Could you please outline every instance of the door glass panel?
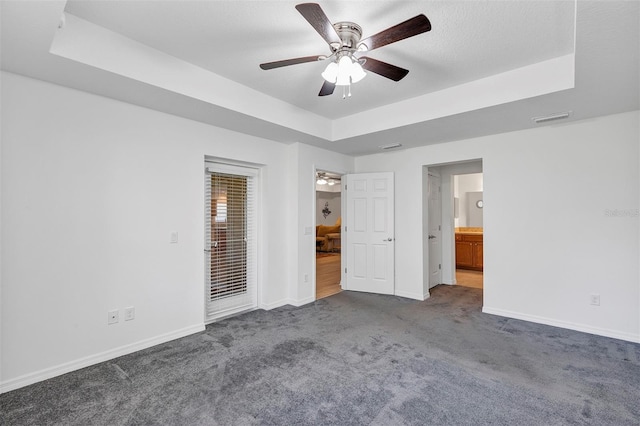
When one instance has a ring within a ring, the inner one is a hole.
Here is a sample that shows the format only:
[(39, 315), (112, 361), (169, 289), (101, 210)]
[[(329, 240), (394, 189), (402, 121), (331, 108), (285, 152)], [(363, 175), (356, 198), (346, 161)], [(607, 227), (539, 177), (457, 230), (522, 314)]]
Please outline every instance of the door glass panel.
[(211, 203), (212, 224), (211, 247), (211, 272), (210, 298), (214, 300), (239, 294), (247, 293), (247, 249), (246, 245), (247, 177), (243, 176), (236, 176), (214, 173), (211, 177), (212, 198)]

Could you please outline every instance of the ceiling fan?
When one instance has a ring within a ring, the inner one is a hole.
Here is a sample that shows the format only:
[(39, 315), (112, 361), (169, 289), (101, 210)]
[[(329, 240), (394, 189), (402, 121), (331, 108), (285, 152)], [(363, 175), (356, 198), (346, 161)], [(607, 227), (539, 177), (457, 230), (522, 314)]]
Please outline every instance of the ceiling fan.
[[(366, 74), (363, 69), (377, 74), (395, 81), (399, 81), (407, 75), (409, 71), (403, 68), (374, 59), (363, 55), (367, 52), (387, 45), (431, 30), (431, 24), (427, 17), (421, 14), (369, 37), (362, 39), (362, 28), (354, 22), (339, 22), (332, 24), (318, 3), (303, 3), (295, 6), (299, 12), (324, 39), (330, 45), (331, 55), (316, 55), (264, 63), (260, 64), (260, 69), (267, 70), (298, 64), (323, 60), (331, 60), (322, 75), (325, 80), (318, 96), (332, 95), (336, 86), (343, 86), (343, 98), (350, 96), (350, 85), (362, 79)], [(349, 87), (348, 96), (346, 88)]]

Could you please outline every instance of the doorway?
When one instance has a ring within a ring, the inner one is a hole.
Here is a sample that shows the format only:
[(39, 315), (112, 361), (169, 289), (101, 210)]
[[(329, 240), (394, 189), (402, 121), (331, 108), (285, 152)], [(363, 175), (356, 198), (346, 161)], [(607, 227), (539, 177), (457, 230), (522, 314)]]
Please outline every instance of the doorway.
[(315, 227), (316, 242), (315, 265), (316, 300), (336, 294), (342, 291), (341, 282), (342, 222), (342, 178), (341, 174), (318, 170), (315, 177), (316, 181), (316, 189), (315, 194), (316, 198)]
[[(460, 162), (439, 164), (424, 166), (423, 173), (424, 178), (423, 209), (424, 214), (423, 225), (425, 232), (423, 245), (425, 254), (424, 266), (425, 290), (433, 286), (432, 277), (439, 277), (439, 283), (449, 285), (457, 285), (482, 289), (484, 285), (484, 258), (483, 254), (484, 230), (482, 219), (482, 212), (484, 208), (482, 159)], [(430, 175), (440, 176), (440, 195), (439, 200), (430, 186)], [(430, 235), (440, 236), (440, 248), (432, 247)], [(438, 215), (440, 215), (441, 231), (439, 235), (433, 232)], [(440, 258), (434, 255), (430, 250), (439, 250)], [(437, 271), (435, 262), (439, 263), (441, 270)], [(440, 209), (436, 206), (440, 202)]]
[(257, 308), (257, 191), (258, 169), (211, 162), (205, 162), (205, 277), (206, 323), (220, 318)]
[(456, 284), (460, 286), (483, 289), (484, 279), (483, 249), (484, 241), (483, 210), (484, 206), (483, 193), (483, 173), (470, 173), (468, 174), (458, 174), (453, 176), (453, 186), (454, 200), (458, 199), (458, 214), (454, 215), (455, 231)]

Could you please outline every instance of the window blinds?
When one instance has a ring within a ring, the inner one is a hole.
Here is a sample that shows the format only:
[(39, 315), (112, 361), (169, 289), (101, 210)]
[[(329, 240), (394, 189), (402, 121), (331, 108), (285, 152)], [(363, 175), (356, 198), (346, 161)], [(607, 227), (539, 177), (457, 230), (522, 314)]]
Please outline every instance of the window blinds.
[(255, 176), (239, 167), (237, 171), (244, 174), (233, 174), (233, 168), (208, 167), (206, 175), (205, 196), (206, 207), (205, 228), (207, 245), (206, 252), (206, 277), (207, 316), (211, 319), (256, 307), (257, 303), (257, 291), (255, 275), (256, 245)]

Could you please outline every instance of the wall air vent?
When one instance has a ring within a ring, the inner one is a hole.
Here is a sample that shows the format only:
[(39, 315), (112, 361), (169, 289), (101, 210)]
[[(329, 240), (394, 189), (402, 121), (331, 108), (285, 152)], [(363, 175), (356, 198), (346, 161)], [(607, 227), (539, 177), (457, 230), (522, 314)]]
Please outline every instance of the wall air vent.
[(390, 144), (379, 146), (380, 149), (385, 150), (393, 149), (398, 148), (402, 146), (402, 144), (398, 143), (392, 143)]
[(547, 116), (535, 117), (531, 119), (537, 124), (545, 123), (551, 121), (559, 120), (568, 118), (572, 112), (568, 111), (570, 112), (566, 112), (553, 114)]

